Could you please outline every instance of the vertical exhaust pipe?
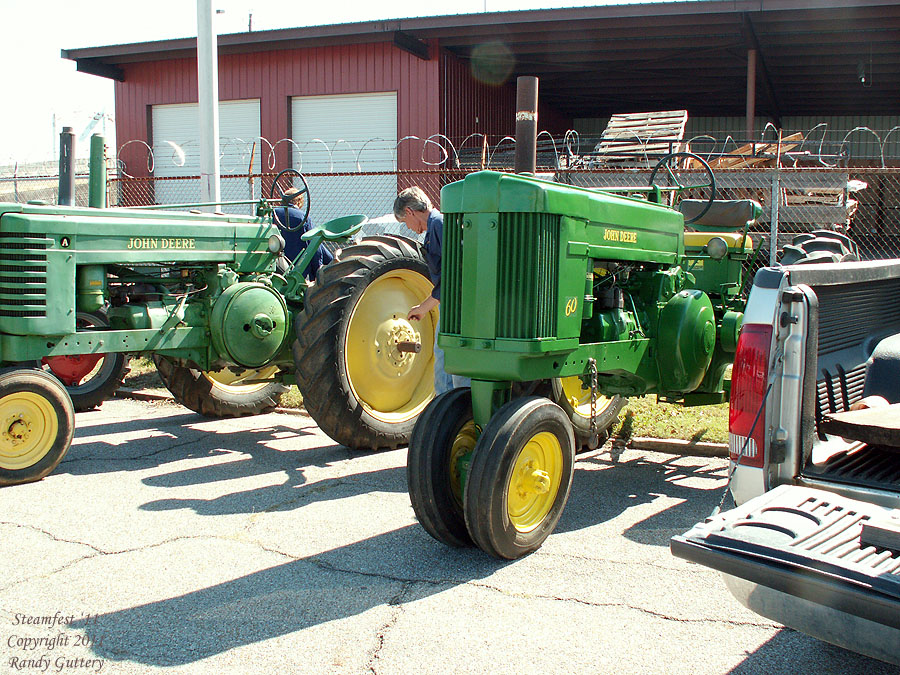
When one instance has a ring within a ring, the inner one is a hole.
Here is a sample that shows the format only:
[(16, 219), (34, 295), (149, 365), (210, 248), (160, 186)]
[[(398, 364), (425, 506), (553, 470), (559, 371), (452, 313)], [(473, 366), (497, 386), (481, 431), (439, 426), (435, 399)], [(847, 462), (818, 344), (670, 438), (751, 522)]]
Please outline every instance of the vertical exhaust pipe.
[(537, 103), (538, 99), (538, 78), (533, 76), (518, 76), (517, 81), (516, 126), (515, 134), (516, 140), (514, 162), (514, 173), (536, 174)]
[(75, 206), (75, 135), (72, 127), (63, 127), (60, 137), (59, 170), (58, 195), (58, 205)]
[(89, 189), (88, 206), (95, 208), (105, 208), (107, 204), (107, 183), (106, 150), (105, 138), (100, 134), (95, 134), (91, 137), (90, 156)]

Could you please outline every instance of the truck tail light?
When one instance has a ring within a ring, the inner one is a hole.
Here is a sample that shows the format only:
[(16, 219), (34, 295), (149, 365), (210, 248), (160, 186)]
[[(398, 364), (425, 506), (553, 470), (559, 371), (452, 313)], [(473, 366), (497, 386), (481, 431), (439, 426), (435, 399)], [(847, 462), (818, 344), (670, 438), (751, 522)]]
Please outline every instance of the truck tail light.
[(772, 326), (764, 324), (744, 324), (741, 330), (732, 371), (729, 423), (729, 449), (731, 460), (736, 462), (743, 451), (740, 465), (761, 468), (764, 464), (766, 417), (764, 408), (768, 383), (769, 356), (772, 336)]

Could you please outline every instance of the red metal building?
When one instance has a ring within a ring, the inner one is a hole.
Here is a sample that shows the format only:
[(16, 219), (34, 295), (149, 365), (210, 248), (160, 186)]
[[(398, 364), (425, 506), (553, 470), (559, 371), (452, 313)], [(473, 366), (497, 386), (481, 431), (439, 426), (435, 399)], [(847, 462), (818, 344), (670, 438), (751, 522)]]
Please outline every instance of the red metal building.
[[(513, 132), (516, 75), (537, 75), (540, 79), (539, 128), (560, 135), (578, 119), (601, 122), (614, 113), (688, 108), (692, 119), (745, 119), (748, 136), (762, 120), (787, 129), (788, 118), (873, 115), (891, 119), (900, 108), (900, 39), (900, 4), (891, 0), (712, 0), (705, 2), (664, 2), (402, 19), (219, 35), (219, 97), (221, 101), (258, 100), (258, 122), (253, 132), (272, 142), (291, 137), (296, 130), (292, 100), (302, 97), (396, 92), (396, 169), (423, 167), (422, 147), (400, 142), (411, 135), (423, 140), (440, 133), (458, 142), (475, 132), (498, 138)], [(185, 39), (69, 50), (62, 55), (77, 62), (78, 70), (116, 79), (116, 129), (119, 148), (129, 141), (152, 143), (154, 107), (197, 101), (196, 39)], [(122, 159), (140, 173), (140, 145), (126, 146)], [(291, 143), (275, 147), (276, 169), (290, 165)], [(357, 112), (361, 127), (367, 120), (365, 107)]]

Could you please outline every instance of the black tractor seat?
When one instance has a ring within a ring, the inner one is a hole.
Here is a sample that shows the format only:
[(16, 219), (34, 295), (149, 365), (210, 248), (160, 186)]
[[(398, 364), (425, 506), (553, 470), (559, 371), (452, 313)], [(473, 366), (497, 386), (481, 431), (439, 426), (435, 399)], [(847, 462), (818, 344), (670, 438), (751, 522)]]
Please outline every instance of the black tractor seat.
[[(756, 201), (749, 198), (739, 200), (715, 200), (703, 216), (694, 222), (690, 223), (689, 227), (705, 232), (716, 231), (730, 231), (743, 230), (762, 215), (762, 206)], [(708, 200), (684, 199), (677, 205), (684, 217), (688, 221), (707, 206)]]

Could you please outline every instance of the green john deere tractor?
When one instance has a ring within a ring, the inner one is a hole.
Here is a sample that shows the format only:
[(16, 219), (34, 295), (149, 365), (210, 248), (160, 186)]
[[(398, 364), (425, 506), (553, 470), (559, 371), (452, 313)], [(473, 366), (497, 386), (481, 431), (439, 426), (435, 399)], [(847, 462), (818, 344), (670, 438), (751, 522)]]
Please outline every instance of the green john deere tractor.
[[(0, 486), (38, 480), (57, 467), (71, 443), (75, 410), (98, 404), (119, 382), (126, 354), (152, 354), (161, 377), (177, 401), (198, 413), (215, 417), (257, 414), (274, 408), (286, 386), (296, 381), (310, 415), (331, 438), (351, 448), (392, 448), (407, 443), (417, 416), (433, 397), (433, 346), (436, 315), (413, 325), (406, 321), (407, 310), (427, 297), (432, 287), (419, 244), (401, 237), (375, 236), (345, 247), (334, 262), (320, 269), (314, 284), (307, 283), (302, 273), (321, 241), (345, 242), (363, 226), (364, 216), (346, 216), (318, 226), (303, 235), (310, 245), (294, 262), (283, 258), (284, 239), (271, 209), (290, 186), (306, 191), (305, 218), (311, 203), (304, 177), (288, 169), (276, 178), (270, 199), (257, 202), (255, 216), (105, 208), (105, 150), (101, 136), (93, 139), (89, 208), (40, 204), (0, 204)], [(100, 361), (108, 365), (86, 392), (77, 388)]]
[[(471, 389), (455, 389), (432, 400), (416, 424), (410, 444), (408, 466), (409, 494), (419, 521), (434, 538), (452, 546), (475, 546), (498, 558), (517, 558), (539, 547), (556, 525), (569, 494), (576, 452), (598, 447), (617, 416), (625, 396), (655, 393), (662, 399), (693, 405), (726, 401), (725, 371), (733, 359), (742, 320), (742, 268), (754, 251), (746, 230), (762, 211), (754, 201), (715, 201), (715, 179), (707, 163), (695, 155), (676, 153), (663, 159), (651, 173), (649, 187), (627, 189), (628, 195), (559, 184), (525, 175), (481, 171), (443, 188), (444, 246), (440, 344), (445, 351), (446, 371), (472, 378)], [(681, 201), (677, 210), (664, 203), (689, 188), (703, 189), (706, 199)], [(689, 158), (704, 168), (686, 178), (677, 170)], [(693, 223), (695, 232), (685, 232), (685, 222)]]

